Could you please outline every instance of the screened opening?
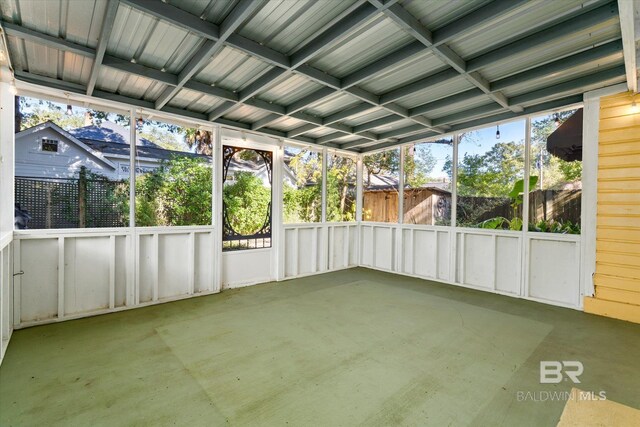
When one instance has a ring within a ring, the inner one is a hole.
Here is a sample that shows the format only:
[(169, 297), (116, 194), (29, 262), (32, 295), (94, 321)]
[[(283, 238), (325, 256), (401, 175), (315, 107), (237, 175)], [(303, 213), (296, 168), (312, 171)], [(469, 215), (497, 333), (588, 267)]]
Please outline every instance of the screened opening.
[(164, 122), (144, 119), (140, 116), (137, 121), (135, 220), (136, 226), (203, 226), (212, 224), (212, 139), (210, 131)]
[(461, 227), (469, 227), (493, 229), (522, 230), (522, 216), (525, 139), (525, 120), (485, 128), (461, 134), (458, 150), (457, 189), (457, 225)]
[(89, 228), (120, 227), (128, 226), (129, 175), (127, 166), (123, 170), (123, 157), (128, 159), (129, 115), (90, 107), (63, 104), (46, 100), (20, 96), (16, 101), (15, 174), (15, 229), (24, 229)]
[(229, 146), (223, 146), (223, 250), (237, 250), (267, 248), (271, 247), (272, 213), (272, 177), (273, 157), (271, 151)]
[(383, 222), (398, 222), (398, 216), (400, 153), (400, 149), (393, 149), (369, 155), (363, 156), (363, 207), (362, 216), (364, 221)]
[(311, 149), (292, 146), (284, 146), (283, 194), (284, 209), (283, 216), (285, 223), (297, 223), (320, 222), (322, 218), (322, 153)]
[(529, 170), (531, 178), (531, 183), (529, 197), (529, 231), (551, 233), (574, 234), (580, 234), (581, 205), (582, 193), (582, 177), (581, 142), (579, 156), (570, 155), (552, 154), (548, 148), (548, 137), (575, 114), (577, 110), (570, 110), (531, 118), (531, 145)]
[(355, 221), (356, 217), (356, 160), (351, 157), (334, 154), (329, 154), (328, 158), (327, 173), (327, 202), (326, 213), (328, 222), (336, 222)]
[(416, 144), (404, 147), (404, 201), (403, 205), (404, 223), (409, 224), (442, 225), (450, 225), (451, 217), (451, 164), (453, 152), (453, 139), (449, 137), (436, 141)]

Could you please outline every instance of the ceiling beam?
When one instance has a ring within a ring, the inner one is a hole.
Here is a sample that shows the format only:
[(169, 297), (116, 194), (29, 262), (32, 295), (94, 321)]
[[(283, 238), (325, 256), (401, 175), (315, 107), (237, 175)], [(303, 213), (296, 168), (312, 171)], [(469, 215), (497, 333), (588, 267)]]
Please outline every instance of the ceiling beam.
[(381, 58), (366, 66), (355, 71), (341, 79), (341, 88), (346, 89), (362, 82), (387, 70), (396, 68), (400, 66), (402, 62), (414, 56), (424, 52), (424, 45), (417, 40)]
[[(143, 108), (146, 112), (167, 113), (177, 115), (202, 121), (208, 121), (208, 115), (206, 114), (178, 108), (174, 107), (166, 106), (161, 110), (156, 110), (154, 102), (128, 97), (127, 96), (98, 90), (94, 90), (92, 97), (98, 99), (126, 104), (131, 107), (136, 107)], [(82, 95), (86, 94), (86, 86), (34, 74), (27, 72), (16, 70), (15, 73), (17, 80), (33, 84), (52, 88)], [(308, 144), (317, 144), (316, 139), (299, 136), (288, 137), (286, 133), (270, 129), (265, 129), (258, 132), (274, 136), (281, 137)], [(226, 119), (218, 119), (214, 123), (250, 130), (251, 125)], [(323, 145), (338, 148), (337, 144), (331, 144), (324, 141)]]
[(614, 55), (619, 54), (622, 47), (622, 43), (619, 39), (566, 57), (501, 79), (495, 81), (490, 84), (492, 90), (500, 90), (512, 86), (524, 83), (528, 81), (540, 78), (595, 61)]
[(49, 47), (90, 58), (95, 58), (96, 53), (95, 49), (85, 46), (57, 37), (26, 28), (6, 21), (2, 21), (2, 26), (7, 35), (16, 37), (34, 42)]
[(477, 88), (473, 88), (468, 90), (424, 104), (409, 109), (409, 114), (413, 116), (425, 114), (437, 109), (442, 108), (461, 102), (467, 101), (474, 98), (479, 97), (484, 95), (484, 92)]
[[(399, 4), (395, 4), (384, 10), (384, 13), (430, 50), (445, 63), (451, 67), (471, 83), (487, 94), (487, 96), (504, 108), (511, 108), (507, 99), (501, 92), (492, 92), (489, 87), (489, 83), (483, 76), (478, 73), (468, 73), (466, 61), (455, 52), (451, 48), (444, 44), (438, 46), (434, 45), (433, 40), (432, 33), (405, 9)], [(369, 0), (379, 7), (383, 6), (380, 0)]]
[(202, 19), (179, 8), (171, 5), (162, 1), (136, 0), (121, 0), (121, 2), (155, 17), (173, 24), (196, 34), (201, 37), (215, 41), (219, 39), (220, 35), (220, 31), (218, 26), (212, 23)]
[(455, 38), (476, 30), (481, 27), (485, 27), (495, 21), (498, 17), (503, 16), (530, 2), (530, 0), (495, 0), (487, 4), (468, 13), (464, 16), (432, 32), (432, 41), (435, 46), (438, 46), (448, 42)]
[(614, 2), (568, 18), (556, 24), (546, 28), (541, 29), (537, 32), (480, 55), (467, 61), (467, 68), (469, 72), (478, 70), (488, 65), (495, 64), (512, 56), (526, 51), (532, 48), (554, 40), (557, 40), (568, 35), (588, 29), (596, 25), (611, 19), (617, 19), (618, 15), (618, 9), (616, 3)]
[(325, 51), (346, 38), (354, 29), (360, 26), (379, 12), (376, 8), (367, 3), (365, 3), (343, 18), (334, 25), (327, 29), (291, 55), (291, 67), (295, 68), (305, 63), (314, 57)]
[[(330, 45), (340, 41), (341, 37), (352, 31), (356, 27), (346, 28), (351, 24), (358, 26), (367, 21), (364, 16), (371, 17), (377, 13), (395, 5), (396, 0), (386, 0), (384, 4), (374, 8), (368, 3), (364, 2), (339, 19), (339, 21), (328, 28), (309, 42), (301, 49), (290, 57), (251, 40), (245, 38), (234, 32), (227, 37), (225, 44), (241, 50), (287, 71), (303, 75), (319, 83), (332, 88), (339, 92), (342, 91), (340, 79), (323, 72), (305, 63), (302, 59), (309, 58), (323, 50)], [(159, 2), (150, 2), (146, 0), (120, 0), (135, 8), (153, 15), (160, 19), (165, 19), (190, 32), (195, 28), (193, 32), (214, 41), (220, 37), (220, 28), (214, 24), (208, 23), (205, 27), (199, 26), (193, 27), (197, 21), (205, 22), (195, 15), (191, 15), (177, 7)], [(348, 89), (358, 89), (356, 97), (375, 106), (379, 106), (376, 96), (362, 89), (353, 87)], [(266, 80), (260, 91), (264, 90), (276, 82)], [(421, 123), (425, 121), (418, 119), (413, 119), (407, 115), (403, 117)], [(393, 105), (382, 107), (392, 112)], [(442, 132), (442, 128), (435, 131)]]
[(627, 0), (618, 0), (618, 4), (623, 48), (623, 52), (626, 74), (626, 78), (628, 90), (636, 94), (638, 90), (637, 55), (636, 46), (636, 27), (635, 23), (636, 19), (635, 1)]
[(179, 73), (176, 85), (165, 89), (156, 101), (156, 109), (160, 109), (170, 101), (194, 75), (202, 69), (211, 59), (215, 55), (221, 51), (224, 47), (224, 43), (231, 34), (257, 10), (261, 7), (262, 2), (253, 0), (241, 0), (232, 10), (219, 27), (219, 36), (217, 40), (207, 40), (190, 59), (183, 69)]
[(512, 101), (517, 104), (523, 104), (533, 102), (541, 99), (571, 91), (579, 91), (584, 92), (586, 87), (616, 79), (619, 79), (625, 75), (625, 67), (621, 65), (568, 81), (552, 85), (520, 95), (512, 97)]
[(363, 113), (372, 109), (377, 108), (367, 103), (361, 103), (354, 106), (330, 115), (323, 118), (323, 124), (331, 124)]
[(119, 4), (119, 0), (108, 0), (96, 49), (94, 58), (87, 86), (86, 95), (91, 95), (94, 89), (102, 63), (115, 21)]
[[(455, 132), (462, 131), (484, 125), (489, 125), (512, 119), (519, 117), (564, 107), (571, 105), (582, 103), (583, 99), (583, 95), (574, 95), (559, 99), (538, 104), (526, 108), (520, 113), (516, 113), (509, 111), (481, 118), (460, 123), (451, 128), (451, 132)], [(378, 150), (392, 146), (396, 146), (409, 143), (429, 142), (424, 140), (438, 135), (427, 132), (399, 139), (395, 144), (386, 143), (374, 145), (357, 151), (364, 153)]]

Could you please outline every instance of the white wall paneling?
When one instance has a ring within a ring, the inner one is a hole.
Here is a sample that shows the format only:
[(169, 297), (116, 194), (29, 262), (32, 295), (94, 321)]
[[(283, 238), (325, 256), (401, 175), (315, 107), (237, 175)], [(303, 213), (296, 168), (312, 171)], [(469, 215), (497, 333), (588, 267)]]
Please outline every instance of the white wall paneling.
[(357, 266), (358, 262), (358, 223), (309, 223), (307, 224), (287, 224), (284, 228), (284, 255), (285, 259), (284, 278), (298, 277)]
[[(203, 227), (139, 228), (134, 230), (135, 245), (130, 244), (131, 235), (129, 229), (45, 230), (18, 231), (14, 243), (14, 271), (25, 273), (15, 277), (14, 325), (18, 327), (91, 315), (197, 295), (216, 292), (213, 256), (214, 240), (214, 228), (210, 226)], [(135, 272), (134, 283), (130, 286), (128, 278), (133, 265)], [(127, 291), (131, 287), (134, 297), (127, 299)], [(136, 247), (135, 254), (131, 253), (132, 247)]]
[[(581, 305), (580, 278), (580, 235), (569, 235), (446, 227), (447, 226), (405, 225), (362, 222), (360, 233), (361, 266), (462, 286), (579, 309)], [(449, 277), (452, 270), (455, 277)]]

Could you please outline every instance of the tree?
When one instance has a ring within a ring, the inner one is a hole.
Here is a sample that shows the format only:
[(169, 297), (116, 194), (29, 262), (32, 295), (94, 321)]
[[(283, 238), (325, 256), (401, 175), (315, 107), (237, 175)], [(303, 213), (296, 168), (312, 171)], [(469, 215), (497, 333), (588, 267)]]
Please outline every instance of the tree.
[(271, 189), (264, 186), (262, 180), (250, 172), (236, 172), (233, 184), (225, 185), (223, 191), (223, 200), (225, 205), (226, 213), (229, 222), (235, 231), (243, 235), (250, 235), (255, 233), (261, 229), (266, 219), (269, 212), (269, 205), (271, 201)]
[(204, 159), (184, 156), (174, 156), (170, 160), (164, 161), (161, 167), (152, 172), (136, 177), (136, 225), (141, 226), (169, 226), (192, 225), (210, 225), (212, 217), (211, 213), (212, 171), (210, 166)]

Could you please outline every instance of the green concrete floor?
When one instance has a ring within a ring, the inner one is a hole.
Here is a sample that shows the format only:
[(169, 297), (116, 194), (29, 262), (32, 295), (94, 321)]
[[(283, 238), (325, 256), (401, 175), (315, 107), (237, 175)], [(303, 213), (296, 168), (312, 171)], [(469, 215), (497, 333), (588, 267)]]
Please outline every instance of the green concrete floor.
[(640, 326), (575, 311), (361, 268), (283, 282), (266, 284), (178, 302), (16, 331), (0, 371), (0, 426), (103, 425), (303, 425), (326, 426), (355, 425), (518, 425), (555, 426), (564, 407), (565, 401), (518, 401), (518, 392), (569, 391), (574, 384), (568, 381), (557, 384), (539, 384), (540, 360), (580, 360), (585, 366), (579, 389), (606, 392), (608, 399), (640, 409)]

